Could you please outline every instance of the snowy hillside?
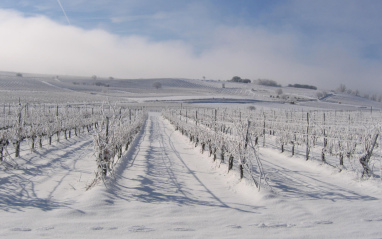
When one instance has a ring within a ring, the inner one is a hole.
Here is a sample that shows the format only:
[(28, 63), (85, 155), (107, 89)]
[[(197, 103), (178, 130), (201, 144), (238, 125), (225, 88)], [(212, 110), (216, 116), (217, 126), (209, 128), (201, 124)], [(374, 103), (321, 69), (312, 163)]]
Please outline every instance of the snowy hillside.
[(382, 238), (382, 194), (381, 103), (350, 95), (333, 93), (318, 100), (316, 90), (281, 87), (284, 97), (276, 92), (278, 88), (239, 83), (182, 79), (122, 79), (25, 74), (0, 72), (0, 147), (1, 151), (0, 170), (0, 238), (265, 238)]
[[(290, 87), (270, 87), (252, 84), (218, 81), (207, 81), (187, 79), (170, 78), (154, 79), (122, 79), (91, 77), (62, 76), (4, 72), (0, 72), (0, 98), (2, 102), (15, 102), (19, 99), (24, 102), (47, 103), (88, 102), (144, 102), (171, 101), (180, 102), (184, 99), (194, 104), (204, 102), (198, 102), (199, 99), (211, 99), (206, 103), (214, 103), (218, 107), (225, 107), (228, 100), (228, 106), (242, 107), (244, 102), (226, 99), (244, 99), (246, 105), (255, 102), (263, 107), (282, 107), (295, 108), (295, 106), (286, 104), (298, 104), (303, 107), (344, 110), (369, 109), (382, 109), (382, 103), (369, 100), (356, 96), (345, 94), (331, 94), (323, 100), (317, 99), (317, 94), (320, 90), (299, 89)], [(283, 95), (278, 95), (277, 90), (282, 89)], [(158, 89), (154, 86), (155, 82), (161, 84)], [(219, 106), (215, 103), (223, 103)], [(197, 101), (189, 101), (195, 99)]]

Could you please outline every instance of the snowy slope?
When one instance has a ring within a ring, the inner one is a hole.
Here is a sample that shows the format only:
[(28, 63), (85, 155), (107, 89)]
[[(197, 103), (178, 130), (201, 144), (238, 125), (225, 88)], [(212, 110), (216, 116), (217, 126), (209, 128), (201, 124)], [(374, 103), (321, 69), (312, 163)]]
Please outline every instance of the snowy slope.
[[(163, 101), (167, 104), (170, 99), (175, 101), (184, 100), (212, 98), (217, 99), (243, 99), (255, 101), (261, 104), (271, 104), (271, 107), (283, 107), (291, 102), (295, 103), (299, 107), (307, 107), (313, 109), (355, 110), (360, 109), (382, 109), (382, 103), (369, 100), (356, 96), (345, 94), (331, 94), (330, 97), (320, 100), (317, 97), (317, 93), (323, 91), (319, 90), (300, 89), (289, 87), (272, 87), (250, 84), (219, 81), (205, 81), (192, 79), (172, 78), (144, 79), (122, 79), (91, 77), (61, 76), (30, 74), (23, 73), (22, 76), (17, 76), (17, 73), (7, 72), (0, 72), (0, 98), (1, 102), (18, 102), (20, 97), (21, 102), (46, 103), (91, 102), (141, 102)], [(161, 88), (157, 89), (152, 85), (155, 83), (161, 83)], [(237, 106), (243, 103), (235, 103), (229, 102), (229, 106)], [(277, 92), (280, 88), (284, 95), (278, 96)], [(228, 102), (220, 102), (225, 105)], [(216, 105), (216, 99), (213, 103)]]
[(262, 149), (260, 153), (270, 177), (274, 193), (267, 188), (259, 192), (247, 181), (239, 181), (236, 173), (232, 171), (228, 174), (225, 164), (213, 163), (211, 158), (189, 143), (188, 138), (184, 137), (157, 113), (151, 113), (143, 129), (130, 149), (121, 160), (114, 178), (108, 182), (106, 187), (101, 183), (89, 191), (84, 190), (90, 182), (96, 167), (92, 149), (91, 136), (83, 136), (31, 153), (24, 150), (19, 169), (2, 172), (0, 194), (0, 215), (2, 219), (0, 226), (0, 238), (203, 238), (382, 238), (382, 213), (381, 202), (382, 198), (381, 185), (373, 182), (358, 183), (349, 175), (341, 174), (323, 166), (297, 158), (292, 158), (269, 149)]

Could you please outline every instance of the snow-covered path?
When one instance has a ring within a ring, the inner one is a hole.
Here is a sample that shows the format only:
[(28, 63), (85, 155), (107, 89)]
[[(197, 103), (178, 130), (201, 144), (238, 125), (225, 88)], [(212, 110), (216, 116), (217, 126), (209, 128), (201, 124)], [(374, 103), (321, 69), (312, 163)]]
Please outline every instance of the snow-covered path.
[[(296, 158), (292, 158), (269, 149), (262, 149), (261, 154), (266, 169), (270, 174), (276, 195), (266, 190), (259, 192), (244, 182), (240, 182), (234, 173), (226, 174), (225, 164), (220, 165), (196, 148), (157, 113), (150, 113), (144, 128), (118, 166), (113, 180), (108, 181), (107, 187), (101, 184), (89, 191), (85, 191), (85, 187), (89, 184), (96, 166), (92, 150), (91, 137), (85, 137), (58, 145), (34, 154), (30, 153), (25, 155), (25, 170), (16, 170), (7, 172), (7, 177), (1, 177), (0, 228), (0, 238), (201, 238), (381, 238), (382, 215), (380, 187), (353, 181), (349, 176), (335, 173), (330, 169)], [(26, 186), (17, 186), (18, 182), (27, 181)]]
[[(108, 189), (97, 195), (98, 201), (90, 200), (88, 211), (98, 211), (109, 226), (104, 226), (104, 229), (119, 225), (117, 234), (123, 235), (127, 233), (134, 238), (200, 238), (223, 237), (234, 238), (241, 228), (240, 224), (246, 224), (254, 215), (258, 214), (258, 208), (249, 198), (241, 197), (230, 191), (226, 180), (222, 180), (223, 176), (216, 172), (211, 171), (211, 163), (208, 157), (200, 155), (199, 151), (189, 144), (187, 139), (174, 131), (173, 127), (163, 120), (159, 114), (151, 114), (134, 150), (127, 155), (128, 160), (123, 161), (117, 170), (115, 181), (110, 183)], [(123, 222), (123, 226), (120, 222), (108, 221), (112, 218), (118, 218)]]

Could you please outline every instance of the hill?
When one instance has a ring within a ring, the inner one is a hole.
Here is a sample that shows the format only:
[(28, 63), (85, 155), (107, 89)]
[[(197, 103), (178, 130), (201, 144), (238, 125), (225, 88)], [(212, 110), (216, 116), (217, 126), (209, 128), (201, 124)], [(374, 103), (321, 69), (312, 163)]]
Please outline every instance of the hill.
[[(218, 107), (226, 107), (230, 106), (241, 107), (251, 105), (256, 105), (263, 107), (296, 108), (303, 107), (315, 109), (332, 109), (341, 110), (372, 109), (377, 110), (382, 108), (382, 103), (343, 93), (331, 93), (320, 100), (316, 94), (323, 91), (319, 89), (315, 90), (289, 87), (274, 87), (233, 82), (175, 78), (137, 79), (123, 79), (91, 77), (65, 76), (33, 74), (8, 72), (0, 72), (0, 100), (5, 103), (18, 102), (19, 98), (22, 102), (37, 103), (104, 102), (147, 103), (151, 104), (160, 102), (165, 103), (189, 103), (202, 105), (213, 103)], [(160, 87), (154, 87), (158, 83)], [(282, 94), (278, 92), (281, 88)]]

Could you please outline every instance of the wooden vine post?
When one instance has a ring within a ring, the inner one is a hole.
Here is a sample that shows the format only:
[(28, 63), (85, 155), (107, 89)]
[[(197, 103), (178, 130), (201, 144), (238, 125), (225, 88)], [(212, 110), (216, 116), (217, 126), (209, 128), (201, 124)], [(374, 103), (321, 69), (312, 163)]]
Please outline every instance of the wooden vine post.
[(195, 122), (197, 126), (198, 123), (198, 112), (196, 109), (195, 114)]
[(217, 132), (217, 110), (215, 107), (214, 116), (214, 120), (215, 128), (214, 126), (215, 130), (214, 128), (215, 132)]
[[(245, 142), (244, 147), (244, 151), (246, 151), (248, 146), (249, 140), (249, 132), (251, 123), (248, 119), (248, 124), (246, 132)], [(244, 157), (242, 162), (241, 162), (239, 166), (240, 174), (240, 178), (241, 180), (244, 176), (244, 172), (243, 163), (245, 164), (247, 159)]]
[(104, 178), (107, 174), (107, 163), (109, 159), (110, 155), (108, 150), (106, 147), (107, 143), (108, 145), (109, 127), (109, 117), (106, 117), (106, 121), (105, 138), (105, 149), (102, 145), (100, 142), (101, 150), (99, 158), (100, 156), (100, 163), (98, 167), (101, 169), (101, 172)]
[(307, 123), (306, 138), (306, 160), (309, 160), (309, 155), (310, 151), (309, 146), (309, 111), (307, 114)]
[(106, 143), (108, 143), (109, 129), (109, 117), (106, 117)]
[[(59, 107), (57, 104), (56, 109), (56, 118), (58, 124), (59, 118), (58, 120), (59, 112)], [(56, 135), (57, 137), (56, 141), (57, 140), (58, 143), (59, 141), (59, 137), (60, 131), (57, 129)]]
[(265, 147), (265, 138), (266, 128), (265, 130), (266, 124), (266, 117), (264, 112), (263, 130), (263, 147)]
[(17, 136), (16, 134), (16, 138), (17, 137), (15, 144), (15, 156), (16, 158), (20, 156), (20, 149), (21, 133), (21, 121), (22, 117), (21, 114), (22, 108), (21, 110), (21, 105), (19, 102), (19, 105), (20, 109), (19, 109), (17, 117), (18, 117)]
[(324, 138), (323, 147), (321, 155), (321, 158), (324, 163), (326, 163), (325, 154), (325, 150), (327, 146), (326, 130), (325, 126), (326, 124), (326, 116), (324, 112), (323, 114), (323, 134)]

